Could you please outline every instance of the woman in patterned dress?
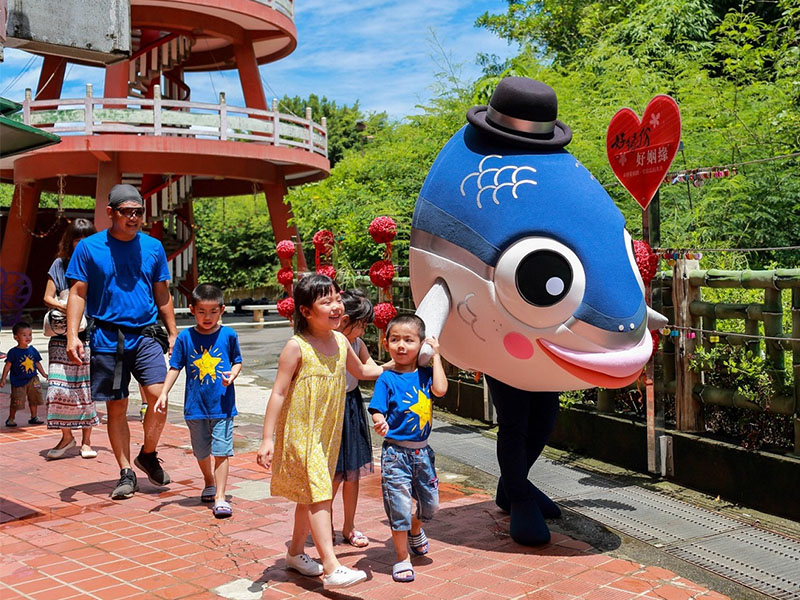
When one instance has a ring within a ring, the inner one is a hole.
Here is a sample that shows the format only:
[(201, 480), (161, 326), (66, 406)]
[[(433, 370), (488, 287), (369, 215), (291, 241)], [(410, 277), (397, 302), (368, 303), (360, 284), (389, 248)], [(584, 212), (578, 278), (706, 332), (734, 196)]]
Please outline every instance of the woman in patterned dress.
[[(350, 586), (366, 579), (366, 573), (341, 566), (333, 551), (331, 509), (333, 492), (332, 479), (337, 462), (341, 437), (345, 395), (345, 369), (360, 379), (376, 379), (382, 371), (381, 367), (362, 363), (343, 334), (336, 331), (344, 311), (339, 288), (329, 277), (317, 274), (305, 276), (294, 288), (295, 316), (295, 334), (286, 344), (279, 358), (278, 370), (265, 415), (262, 443), (257, 456), (257, 463), (272, 471), (271, 492), (297, 503), (292, 537), (286, 557), (287, 567), (309, 576), (322, 576), (324, 589)], [(322, 564), (311, 559), (303, 550), (310, 529)]]
[[(91, 428), (99, 423), (94, 402), (91, 397), (88, 343), (84, 339), (85, 357), (81, 365), (75, 365), (66, 355), (66, 335), (51, 336), (48, 346), (49, 366), (47, 397), (47, 428), (61, 430), (62, 436), (58, 444), (47, 452), (46, 458), (50, 460), (63, 457), (67, 450), (76, 445), (71, 429), (82, 429), (82, 438), (80, 454), (84, 458), (93, 458), (98, 454), (91, 446)], [(49, 268), (44, 300), (46, 306), (66, 313), (66, 303), (59, 301), (59, 294), (69, 288), (65, 273), (74, 248), (80, 240), (95, 233), (94, 225), (88, 219), (78, 218), (71, 222), (61, 239), (57, 257)]]

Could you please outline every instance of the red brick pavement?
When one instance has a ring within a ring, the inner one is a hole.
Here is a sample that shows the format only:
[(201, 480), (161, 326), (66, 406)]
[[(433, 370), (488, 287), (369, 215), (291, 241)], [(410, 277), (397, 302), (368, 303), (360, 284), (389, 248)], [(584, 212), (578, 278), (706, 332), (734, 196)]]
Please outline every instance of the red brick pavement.
[[(82, 460), (74, 449), (64, 460), (45, 462), (44, 453), (57, 442), (59, 433), (42, 427), (0, 428), (0, 549), (0, 596), (3, 600), (32, 599), (213, 598), (226, 597), (275, 599), (316, 597), (322, 593), (321, 581), (284, 570), (284, 556), (291, 529), (292, 504), (281, 498), (245, 499), (240, 495), (267, 490), (268, 475), (255, 464), (253, 452), (233, 458), (229, 485), (235, 515), (228, 520), (216, 520), (198, 497), (203, 482), (188, 446), (188, 433), (183, 426), (167, 423), (159, 452), (174, 482), (167, 488), (155, 488), (143, 476), (139, 479), (141, 490), (132, 499), (115, 502), (108, 498), (118, 473), (103, 426), (96, 428), (92, 439), (99, 454), (95, 460)], [(327, 597), (385, 600), (434, 598), (443, 600), (520, 598), (545, 600), (714, 599), (726, 598), (663, 569), (624, 560), (600, 552), (582, 542), (556, 533), (550, 544), (536, 549), (517, 545), (508, 537), (508, 523), (488, 496), (448, 484), (441, 485), (441, 510), (426, 529), (432, 545), (428, 556), (414, 559), (417, 580), (407, 585), (391, 582), (394, 554), (380, 496), (379, 476), (364, 479), (357, 518), (358, 527), (372, 540), (365, 550), (340, 543), (335, 547), (342, 563), (367, 570), (370, 578), (361, 585)], [(130, 422), (135, 447), (141, 439), (141, 427), (134, 421)]]

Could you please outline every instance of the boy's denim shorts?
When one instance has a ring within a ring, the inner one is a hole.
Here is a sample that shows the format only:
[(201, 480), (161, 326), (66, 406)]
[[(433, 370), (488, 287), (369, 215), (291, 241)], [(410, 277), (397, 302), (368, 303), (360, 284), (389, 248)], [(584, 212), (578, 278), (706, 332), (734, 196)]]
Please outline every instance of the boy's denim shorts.
[(410, 531), (413, 506), (412, 499), (417, 501), (416, 517), (423, 522), (431, 520), (439, 505), (438, 480), (435, 469), (435, 453), (430, 446), (418, 449), (405, 448), (385, 441), (382, 448), (381, 465), (383, 502), (391, 529), (395, 531)]
[(122, 357), (122, 376), (120, 390), (113, 390), (114, 373), (117, 360), (116, 353), (92, 352), (90, 356), (90, 372), (92, 401), (111, 401), (124, 398), (128, 398), (131, 375), (143, 386), (161, 383), (165, 381), (167, 369), (162, 349), (155, 339), (147, 337), (141, 337), (136, 347), (132, 349), (124, 351)]
[(191, 443), (194, 456), (201, 461), (210, 455), (224, 457), (233, 456), (233, 417), (217, 419), (199, 419), (185, 420), (190, 433)]

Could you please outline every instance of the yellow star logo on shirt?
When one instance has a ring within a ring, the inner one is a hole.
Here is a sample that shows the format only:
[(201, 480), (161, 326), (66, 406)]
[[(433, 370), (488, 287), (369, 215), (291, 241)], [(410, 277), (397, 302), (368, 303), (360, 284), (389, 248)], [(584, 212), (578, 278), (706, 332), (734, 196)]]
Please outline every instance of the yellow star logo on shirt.
[(432, 423), (432, 404), (430, 399), (422, 390), (415, 390), (417, 393), (417, 402), (411, 406), (410, 405), (409, 411), (417, 415), (419, 419), (419, 425), (420, 431), (424, 430), (426, 426)]
[(216, 366), (221, 360), (221, 358), (211, 356), (207, 350), (203, 350), (203, 355), (192, 363), (199, 369), (198, 379), (202, 382), (205, 376), (209, 376), (214, 381), (216, 381)]
[(34, 372), (34, 362), (31, 356), (26, 356), (24, 360), (20, 363), (22, 368), (27, 372)]

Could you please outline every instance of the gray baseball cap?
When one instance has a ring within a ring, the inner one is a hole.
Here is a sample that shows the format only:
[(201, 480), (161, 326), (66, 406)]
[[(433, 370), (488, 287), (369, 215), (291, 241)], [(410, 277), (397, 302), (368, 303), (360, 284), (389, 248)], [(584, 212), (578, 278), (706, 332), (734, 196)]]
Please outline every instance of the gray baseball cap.
[(134, 186), (127, 184), (116, 184), (111, 190), (109, 194), (108, 204), (111, 208), (115, 208), (125, 202), (134, 202), (143, 206), (143, 200), (139, 192)]

